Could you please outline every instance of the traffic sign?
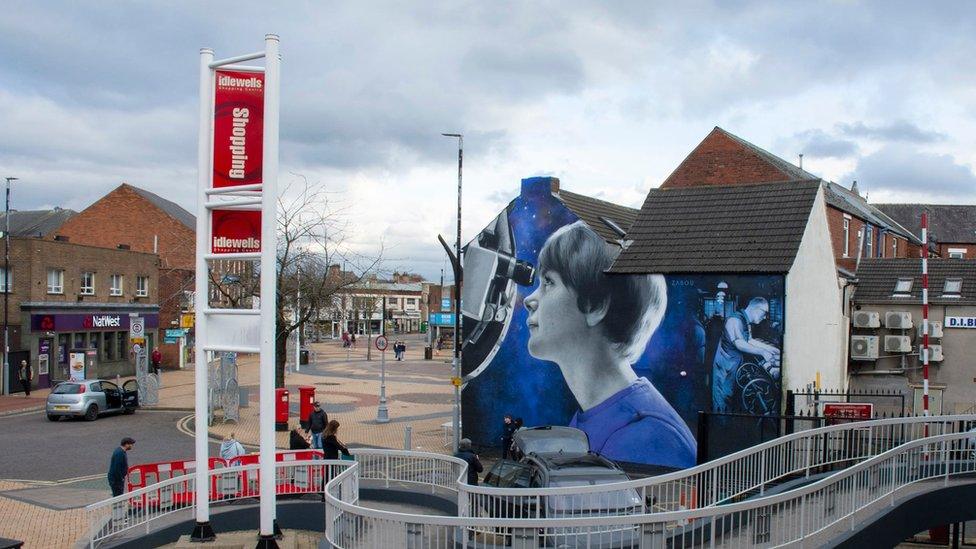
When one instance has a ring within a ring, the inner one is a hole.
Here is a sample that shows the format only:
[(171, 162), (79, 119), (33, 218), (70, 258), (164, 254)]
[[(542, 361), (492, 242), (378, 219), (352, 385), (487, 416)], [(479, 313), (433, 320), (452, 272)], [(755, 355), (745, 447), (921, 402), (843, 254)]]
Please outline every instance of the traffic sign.
[(384, 353), (388, 346), (388, 341), (386, 337), (381, 335), (377, 337), (374, 344), (377, 349)]
[(145, 318), (140, 316), (130, 318), (130, 332), (129, 336), (132, 340), (144, 338), (145, 334)]

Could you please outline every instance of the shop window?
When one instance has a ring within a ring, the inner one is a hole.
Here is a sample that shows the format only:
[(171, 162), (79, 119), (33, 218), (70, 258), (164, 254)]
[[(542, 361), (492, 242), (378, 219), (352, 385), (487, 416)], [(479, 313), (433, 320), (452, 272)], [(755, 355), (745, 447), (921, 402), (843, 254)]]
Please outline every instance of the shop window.
[(86, 348), (86, 333), (74, 333), (74, 344), (73, 349), (82, 349)]
[(99, 343), (100, 333), (94, 332), (89, 334), (88, 347), (92, 349), (96, 349), (99, 347)]
[(0, 293), (5, 293), (9, 291), (7, 286), (12, 286), (13, 283), (12, 278), (12, 274), (7, 272), (8, 271), (0, 266)]
[(111, 274), (111, 279), (110, 296), (123, 296), (123, 275), (119, 274)]
[(127, 356), (127, 352), (128, 348), (127, 343), (127, 332), (120, 332), (115, 333), (117, 334), (117, 356), (119, 360), (124, 360)]
[(61, 269), (49, 268), (47, 272), (47, 294), (63, 294), (63, 287), (64, 271)]
[(116, 337), (115, 332), (105, 332), (104, 335), (104, 346), (103, 355), (105, 360), (110, 361), (115, 360), (115, 339)]
[(80, 295), (95, 295), (95, 272), (83, 272), (81, 277)]
[(148, 297), (148, 289), (149, 281), (148, 277), (144, 276), (137, 276), (136, 281), (136, 297)]

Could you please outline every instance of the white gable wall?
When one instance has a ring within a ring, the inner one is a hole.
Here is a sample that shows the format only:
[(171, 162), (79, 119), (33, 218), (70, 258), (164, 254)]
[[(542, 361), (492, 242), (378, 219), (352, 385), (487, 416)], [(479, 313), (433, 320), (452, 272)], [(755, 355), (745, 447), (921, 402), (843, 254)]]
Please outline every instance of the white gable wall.
[(786, 277), (785, 300), (785, 325), (782, 379), (782, 390), (798, 388), (814, 382), (819, 374), (821, 387), (829, 389), (844, 388), (846, 384), (846, 352), (847, 322), (843, 313), (842, 300), (828, 227), (823, 186), (818, 191), (792, 267)]

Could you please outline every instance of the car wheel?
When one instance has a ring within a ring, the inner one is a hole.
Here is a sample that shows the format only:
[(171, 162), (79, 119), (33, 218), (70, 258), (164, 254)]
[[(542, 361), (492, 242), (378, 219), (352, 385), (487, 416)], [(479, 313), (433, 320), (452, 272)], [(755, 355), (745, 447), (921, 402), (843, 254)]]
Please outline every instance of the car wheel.
[(47, 419), (50, 421), (55, 422), (59, 420), (60, 418), (60, 416), (53, 414), (47, 414)]
[(91, 404), (87, 409), (84, 415), (84, 419), (87, 421), (95, 421), (98, 416), (98, 408), (96, 404)]

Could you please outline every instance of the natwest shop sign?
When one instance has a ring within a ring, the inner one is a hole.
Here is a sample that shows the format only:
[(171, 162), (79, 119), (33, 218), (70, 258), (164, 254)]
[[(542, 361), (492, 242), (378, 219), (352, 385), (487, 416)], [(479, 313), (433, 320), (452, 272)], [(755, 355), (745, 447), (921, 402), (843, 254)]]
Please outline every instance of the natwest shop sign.
[(218, 188), (262, 183), (264, 100), (265, 77), (263, 73), (222, 70), (215, 70), (215, 81), (213, 133), (213, 187)]
[(226, 253), (261, 252), (261, 212), (253, 210), (224, 210), (214, 209), (211, 215), (211, 252), (217, 254)]
[[(96, 313), (92, 314), (31, 314), (31, 329), (35, 332), (40, 332), (96, 331), (102, 330), (117, 331), (127, 331), (130, 326), (130, 319), (127, 313)], [(145, 328), (158, 328), (158, 313), (142, 313), (139, 315), (145, 318)]]

